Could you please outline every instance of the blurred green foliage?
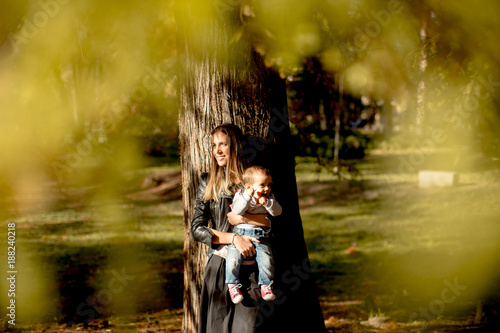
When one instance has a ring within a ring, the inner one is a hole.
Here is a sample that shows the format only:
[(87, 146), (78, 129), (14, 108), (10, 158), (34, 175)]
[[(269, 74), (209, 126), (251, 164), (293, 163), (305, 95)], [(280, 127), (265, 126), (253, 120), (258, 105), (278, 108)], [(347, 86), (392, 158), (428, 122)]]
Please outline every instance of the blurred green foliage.
[[(237, 7), (238, 1), (109, 0), (20, 0), (0, 2), (0, 104), (2, 112), (0, 150), (0, 209), (3, 221), (41, 212), (57, 211), (64, 200), (73, 199), (75, 189), (88, 189), (79, 204), (86, 206), (103, 203), (95, 219), (104, 222), (96, 229), (115, 232), (114, 241), (129, 240), (128, 231), (138, 231), (136, 219), (116, 204), (127, 190), (127, 174), (148, 164), (145, 155), (177, 157), (177, 29), (185, 29), (207, 50), (218, 46), (197, 29), (199, 20), (219, 19)], [(250, 39), (255, 50), (288, 81), (292, 128), (306, 153), (329, 161), (332, 157), (335, 120), (340, 119), (341, 158), (362, 157), (370, 144), (365, 127), (374, 132), (370, 125), (382, 125), (385, 146), (417, 152), (425, 159), (444, 148), (461, 151), (453, 162), (441, 155), (439, 165), (446, 169), (464, 169), (462, 165), (480, 167), (500, 156), (499, 122), (500, 72), (500, 46), (495, 33), (500, 30), (500, 3), (494, 0), (437, 1), (377, 0), (304, 1), (300, 0), (242, 0), (233, 45)], [(25, 253), (19, 259), (37, 279), (39, 294), (28, 295), (34, 289), (26, 275), (19, 282), (23, 301), (30, 304), (36, 316), (53, 315), (53, 309), (46, 295), (56, 289), (51, 272), (41, 273), (44, 269), (37, 256), (26, 255), (31, 249), (26, 241)], [(105, 284), (112, 265), (140, 267), (142, 246), (133, 244), (124, 251), (117, 247), (107, 255), (107, 272), (95, 271), (96, 285)], [(175, 6), (191, 6), (194, 20), (185, 27), (176, 27)], [(124, 308), (117, 307), (116, 311), (135, 311), (138, 305), (123, 297)], [(138, 296), (143, 285), (138, 284), (131, 298)], [(440, 219), (440, 212), (432, 211), (430, 215)], [(361, 241), (373, 235), (359, 234)], [(45, 230), (37, 229), (37, 236), (42, 236)]]
[[(119, 182), (119, 173), (141, 165), (142, 153), (165, 154), (165, 146), (176, 152), (177, 135), (176, 40), (173, 1), (109, 1), (105, 3), (94, 1), (36, 0), (5, 4), (2, 12), (0, 68), (1, 76), (0, 101), (5, 119), (0, 126), (2, 131), (1, 147), (3, 154), (0, 162), (2, 193), (17, 192), (25, 183), (36, 186), (53, 179), (61, 184), (68, 183), (86, 184), (109, 178)], [(17, 203), (17, 210), (29, 209), (30, 203)]]
[[(291, 117), (313, 116), (311, 123), (317, 121), (318, 97), (328, 112), (345, 113), (342, 129), (349, 129), (348, 123), (360, 118), (360, 111), (350, 107), (350, 103), (365, 98), (384, 103), (384, 112), (376, 111), (385, 119), (395, 119), (396, 124), (384, 126), (384, 131), (422, 136), (437, 127), (449, 133), (448, 145), (469, 145), (491, 156), (498, 155), (500, 147), (494, 126), (498, 123), (499, 47), (492, 32), (498, 30), (497, 3), (491, 0), (456, 2), (425, 1), (418, 4), (403, 0), (379, 1), (322, 1), (244, 0), (240, 8), (240, 27), (231, 41), (236, 45), (243, 35), (248, 36), (257, 52), (285, 78), (293, 80), (288, 89), (295, 95), (290, 110)], [(53, 171), (41, 176), (66, 181), (82, 165), (101, 165), (109, 151), (109, 137), (123, 136), (138, 142), (132, 153), (134, 159), (144, 152), (151, 155), (175, 154), (177, 127), (177, 87), (175, 2), (158, 0), (136, 1), (98, 1), (28, 0), (2, 4), (0, 70), (2, 74), (0, 100), (7, 120), (2, 123), (2, 173), (5, 177), (3, 191), (19, 187), (7, 179), (17, 178), (18, 165), (30, 164), (35, 171), (48, 167)], [(193, 0), (176, 4), (192, 7), (194, 21), (221, 17), (228, 11), (237, 9), (238, 1), (216, 0), (209, 2)], [(307, 75), (313, 80), (323, 81), (325, 89), (319, 94), (295, 83)], [(194, 38), (203, 38), (201, 32), (191, 29)], [(199, 43), (209, 48), (216, 46), (203, 39)]]
[[(156, 153), (167, 147), (176, 147), (177, 136), (175, 19), (172, 1), (106, 1), (37, 0), (33, 1), (2, 2), (0, 33), (0, 103), (4, 120), (0, 125), (1, 134), (0, 187), (2, 220), (61, 209), (69, 199), (84, 207), (99, 203), (97, 229), (117, 232), (116, 238), (125, 241), (129, 231), (136, 228), (136, 220), (114, 205), (128, 190), (127, 173), (145, 165), (144, 153)], [(54, 277), (53, 264), (40, 260), (44, 251), (23, 241), (29, 238), (21, 233), (17, 240), (21, 244), (17, 263), (24, 273), (17, 283), (18, 291), (19, 321), (31, 321), (56, 315), (57, 311), (48, 295), (63, 287)], [(113, 248), (105, 254), (106, 260), (92, 263), (100, 269), (87, 271), (87, 278), (93, 280), (90, 287), (104, 298), (112, 269), (127, 268), (131, 273), (141, 266), (140, 246), (130, 242), (125, 248)], [(119, 313), (136, 312), (144, 281), (128, 288), (127, 297), (118, 294), (109, 309)], [(69, 266), (80, 260), (68, 250)], [(71, 194), (76, 189), (87, 193), (82, 197)], [(58, 290), (63, 293), (75, 291), (67, 284), (69, 290)], [(155, 145), (144, 139), (155, 138)], [(85, 268), (76, 275), (84, 276)], [(74, 274), (70, 274), (68, 280), (74, 280)]]

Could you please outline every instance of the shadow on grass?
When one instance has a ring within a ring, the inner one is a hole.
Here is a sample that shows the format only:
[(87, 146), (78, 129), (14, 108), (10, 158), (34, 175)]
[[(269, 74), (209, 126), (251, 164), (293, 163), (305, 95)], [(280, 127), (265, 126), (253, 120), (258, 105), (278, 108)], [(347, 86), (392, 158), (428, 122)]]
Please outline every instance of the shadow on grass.
[(89, 225), (88, 221), (82, 220), (83, 221), (60, 222), (52, 224), (41, 223), (37, 224), (32, 224), (29, 231), (32, 235), (46, 235), (46, 234), (63, 236), (61, 235), (82, 234), (90, 234), (94, 232), (94, 229)]
[[(106, 318), (115, 314), (113, 309), (122, 308), (124, 312), (139, 313), (181, 308), (183, 296), (183, 280), (182, 241), (171, 242), (145, 242), (135, 243), (109, 244), (94, 246), (82, 246), (67, 244), (46, 244), (40, 243), (33, 248), (38, 254), (38, 258), (43, 262), (46, 269), (50, 269), (55, 273), (56, 279), (55, 283), (59, 292), (56, 302), (61, 310), (59, 321), (70, 325), (89, 321), (96, 318)], [(138, 254), (133, 258), (120, 258), (120, 253), (130, 253), (131, 247)], [(119, 302), (132, 303), (125, 306)]]

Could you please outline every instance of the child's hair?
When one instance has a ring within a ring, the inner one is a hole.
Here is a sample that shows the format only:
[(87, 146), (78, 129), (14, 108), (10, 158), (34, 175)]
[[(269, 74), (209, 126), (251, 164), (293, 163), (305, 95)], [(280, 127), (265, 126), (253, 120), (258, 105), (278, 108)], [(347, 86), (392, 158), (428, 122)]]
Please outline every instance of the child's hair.
[(270, 171), (262, 166), (256, 165), (246, 168), (243, 174), (243, 180), (244, 184), (252, 184), (254, 181), (254, 177), (257, 175), (271, 175)]

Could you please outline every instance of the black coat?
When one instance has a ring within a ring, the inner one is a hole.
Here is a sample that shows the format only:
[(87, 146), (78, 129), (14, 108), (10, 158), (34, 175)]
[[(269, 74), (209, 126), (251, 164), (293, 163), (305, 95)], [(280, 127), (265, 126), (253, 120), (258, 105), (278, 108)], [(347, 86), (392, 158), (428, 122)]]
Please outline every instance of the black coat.
[(231, 226), (227, 218), (227, 214), (231, 211), (230, 206), (232, 202), (232, 197), (222, 193), (219, 198), (219, 201), (204, 201), (203, 197), (204, 195), (208, 180), (208, 173), (203, 173), (200, 178), (199, 186), (197, 191), (196, 204), (191, 225), (191, 234), (194, 240), (206, 244), (209, 248), (209, 255), (220, 245), (218, 244), (212, 244), (213, 233), (209, 228), (224, 232), (228, 232)]

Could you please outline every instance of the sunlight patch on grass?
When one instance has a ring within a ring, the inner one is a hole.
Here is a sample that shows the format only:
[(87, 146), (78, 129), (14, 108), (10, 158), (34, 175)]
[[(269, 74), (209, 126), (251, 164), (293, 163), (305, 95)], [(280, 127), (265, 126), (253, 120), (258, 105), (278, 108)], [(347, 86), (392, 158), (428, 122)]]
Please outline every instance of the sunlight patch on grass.
[(70, 243), (74, 245), (90, 247), (102, 244), (112, 244), (117, 242), (122, 243), (138, 243), (144, 241), (163, 241), (173, 239), (177, 239), (182, 240), (183, 235), (182, 230), (178, 231), (173, 230), (171, 231), (165, 231), (151, 230), (148, 232), (138, 232), (134, 230), (126, 232), (94, 232), (89, 234), (64, 235), (63, 236), (57, 235), (45, 235), (35, 242), (40, 242), (57, 244), (64, 243)]
[(58, 224), (62, 222), (71, 222), (78, 221), (87, 220), (91, 219), (94, 215), (91, 211), (64, 210), (60, 211), (47, 212), (33, 215), (20, 216), (14, 220), (18, 223), (20, 228), (26, 226), (23, 224), (27, 224), (26, 227), (33, 226), (31, 225), (44, 223), (45, 224)]
[[(134, 222), (128, 222), (112, 219), (112, 217), (100, 216), (94, 207), (80, 210), (64, 210), (20, 217), (14, 220), (17, 224), (19, 230), (24, 230), (19, 237), (19, 241), (27, 241), (31, 243), (68, 243), (90, 247), (101, 244), (112, 243), (117, 240), (134, 242), (149, 241), (167, 241), (172, 239), (182, 241), (183, 237), (183, 211), (178, 201), (153, 205), (134, 205), (124, 204), (119, 207)], [(114, 230), (113, 225), (122, 226)]]

